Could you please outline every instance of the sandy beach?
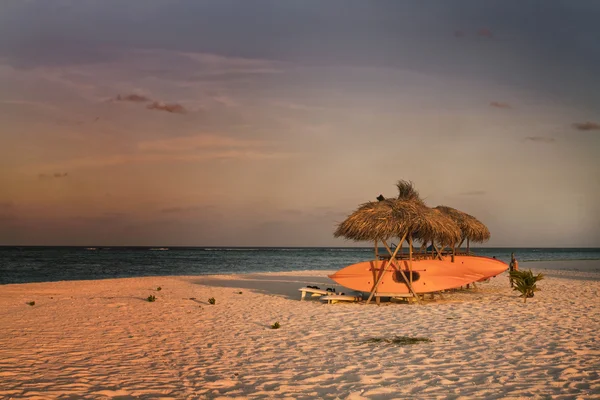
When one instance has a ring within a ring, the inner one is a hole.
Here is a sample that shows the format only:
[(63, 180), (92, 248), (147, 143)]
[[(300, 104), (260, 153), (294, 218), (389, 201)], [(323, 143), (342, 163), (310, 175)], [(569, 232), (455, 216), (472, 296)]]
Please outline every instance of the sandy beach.
[[(323, 304), (315, 299), (301, 302), (299, 288), (306, 285), (334, 286), (326, 271), (312, 271), (232, 275), (156, 277), (2, 285), (0, 292), (0, 398), (52, 399), (56, 398), (187, 399), (201, 398), (378, 399), (398, 398), (409, 399), (519, 399), (523, 398), (590, 399), (600, 397), (600, 346), (597, 334), (600, 329), (600, 261), (579, 261), (556, 263), (569, 271), (543, 270), (544, 263), (523, 263), (521, 267), (548, 274), (538, 285), (542, 290), (524, 304), (518, 293), (510, 290), (506, 273), (479, 285), (477, 289), (451, 292), (423, 304)], [(392, 338), (396, 336), (424, 337), (432, 341), (406, 345), (368, 341), (374, 338)], [(146, 301), (149, 295), (157, 296), (155, 302)], [(269, 328), (275, 322), (280, 322), (280, 329)], [(207, 299), (215, 297), (216, 304), (210, 305)]]

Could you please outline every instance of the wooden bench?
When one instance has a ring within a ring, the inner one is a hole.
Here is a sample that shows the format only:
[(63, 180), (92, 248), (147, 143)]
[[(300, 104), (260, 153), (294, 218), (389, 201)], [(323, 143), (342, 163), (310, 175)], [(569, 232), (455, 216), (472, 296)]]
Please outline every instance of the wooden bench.
[(362, 301), (362, 296), (341, 295), (339, 294), (333, 294), (331, 295), (327, 295), (320, 297), (319, 301), (324, 302), (328, 302), (326, 303), (331, 304), (344, 301), (349, 302), (357, 302)]
[(306, 287), (301, 287), (303, 288), (297, 289), (302, 292), (301, 293), (301, 301), (305, 298), (307, 293), (311, 293), (311, 297), (327, 295), (334, 295), (337, 293), (330, 291), (329, 291), (322, 289), (318, 289)]
[[(388, 297), (396, 299), (405, 299), (414, 298), (413, 294), (411, 293), (392, 293), (378, 292), (374, 294), (374, 296), (377, 304), (381, 303), (380, 302), (380, 298), (383, 297)], [(441, 292), (431, 292), (433, 293), (428, 293), (430, 294), (432, 299), (434, 298), (434, 294), (438, 294), (443, 300), (443, 296)], [(419, 295), (424, 299), (425, 294), (416, 294)]]

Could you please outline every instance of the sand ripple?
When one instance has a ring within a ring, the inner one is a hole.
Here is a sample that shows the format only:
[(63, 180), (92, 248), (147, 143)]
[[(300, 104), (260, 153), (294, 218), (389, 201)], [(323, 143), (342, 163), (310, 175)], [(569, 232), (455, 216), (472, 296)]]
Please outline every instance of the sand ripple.
[[(509, 288), (505, 275), (479, 286), (479, 290), (447, 293), (445, 299), (418, 305), (384, 303), (380, 306), (356, 304), (326, 305), (316, 301), (300, 302), (297, 288), (308, 283), (326, 283), (321, 272), (290, 273), (215, 277), (153, 277), (112, 280), (5, 285), (0, 292), (0, 371), (0, 397), (38, 399), (61, 398), (130, 398), (175, 399), (216, 398), (364, 399), (569, 398), (588, 399), (600, 397), (600, 348), (596, 334), (600, 329), (600, 281), (553, 276), (541, 282), (542, 291), (526, 305)], [(433, 341), (409, 346), (366, 342), (370, 337), (423, 336)], [(152, 293), (158, 298), (153, 304), (144, 300)], [(274, 321), (281, 323), (281, 330), (269, 329)], [(207, 298), (216, 297), (217, 305), (208, 305)]]

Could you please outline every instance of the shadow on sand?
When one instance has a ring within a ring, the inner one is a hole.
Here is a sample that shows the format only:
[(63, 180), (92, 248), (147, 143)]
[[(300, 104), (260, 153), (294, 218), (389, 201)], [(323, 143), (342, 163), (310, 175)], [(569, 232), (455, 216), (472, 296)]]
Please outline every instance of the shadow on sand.
[(343, 291), (344, 289), (324, 274), (321, 276), (271, 276), (256, 274), (249, 274), (231, 279), (216, 277), (202, 277), (191, 281), (192, 283), (216, 287), (242, 289), (253, 291), (258, 293), (283, 297), (295, 300), (299, 300), (301, 295), (298, 289), (308, 285), (321, 287), (321, 289), (332, 288)]

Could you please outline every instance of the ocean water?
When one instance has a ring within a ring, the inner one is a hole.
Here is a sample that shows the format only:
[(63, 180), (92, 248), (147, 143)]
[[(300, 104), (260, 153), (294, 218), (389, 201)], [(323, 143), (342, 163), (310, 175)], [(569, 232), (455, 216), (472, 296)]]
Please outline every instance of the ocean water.
[[(88, 248), (78, 247), (0, 247), (0, 284), (70, 280), (79, 280), (162, 275), (191, 275), (306, 270), (336, 270), (357, 262), (373, 259), (373, 248), (280, 248), (190, 247), (159, 248), (137, 247)], [(472, 248), (477, 255), (492, 256), (509, 263), (511, 252), (514, 252), (519, 262), (534, 261), (579, 260), (600, 260), (600, 248)]]

